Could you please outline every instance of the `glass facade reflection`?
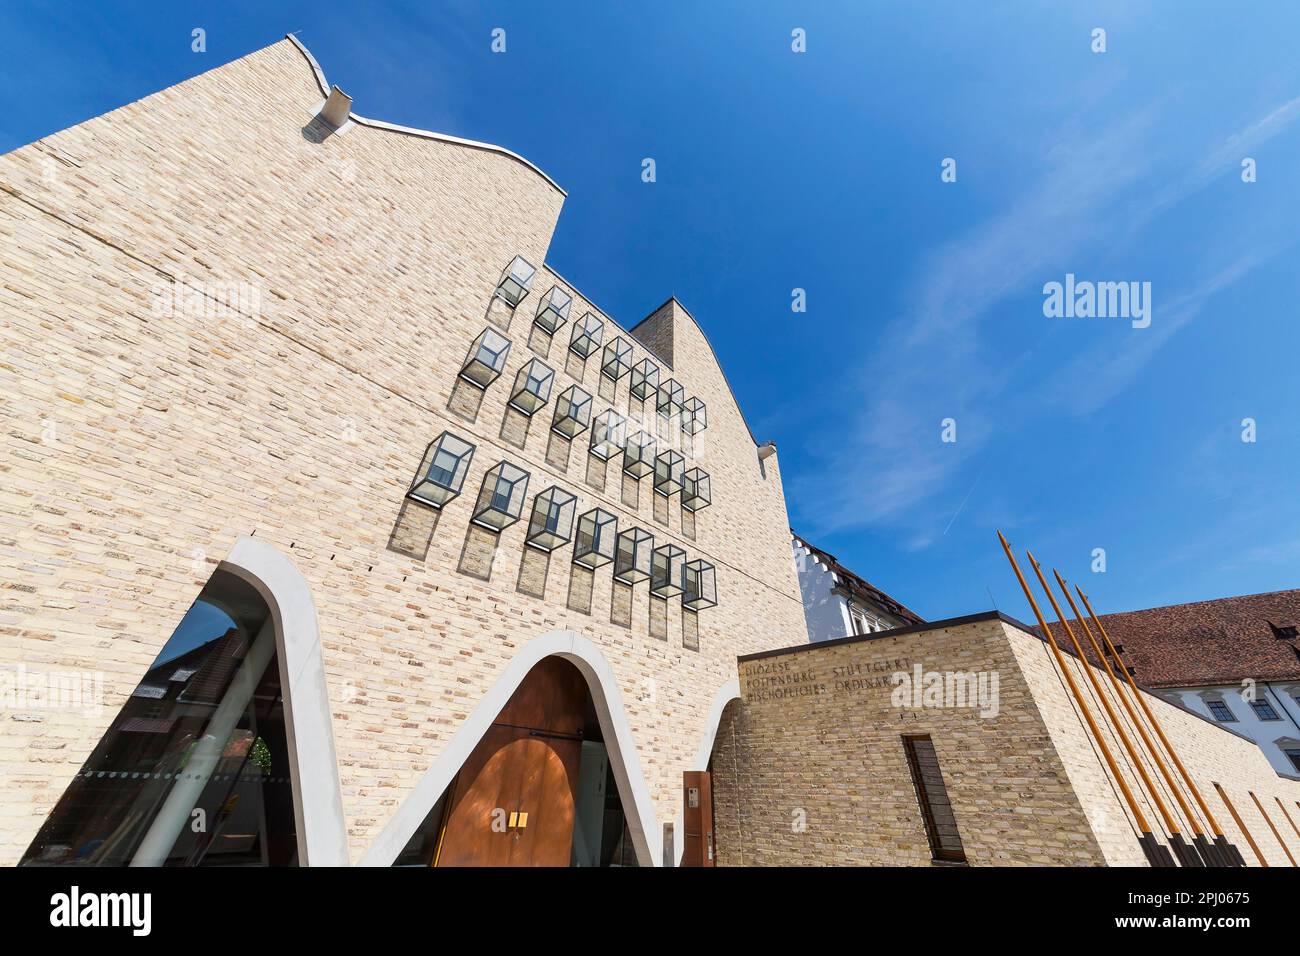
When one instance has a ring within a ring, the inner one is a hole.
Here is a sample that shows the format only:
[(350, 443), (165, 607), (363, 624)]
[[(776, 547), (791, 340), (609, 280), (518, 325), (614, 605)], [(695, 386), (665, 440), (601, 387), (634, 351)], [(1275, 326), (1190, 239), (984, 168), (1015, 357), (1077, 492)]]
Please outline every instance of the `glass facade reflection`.
[(292, 789), (292, 773), (274, 624), (265, 601), (249, 583), (220, 569), (214, 574), (55, 807), (21, 861), (21, 865), (280, 866), (297, 864), (297, 839)]

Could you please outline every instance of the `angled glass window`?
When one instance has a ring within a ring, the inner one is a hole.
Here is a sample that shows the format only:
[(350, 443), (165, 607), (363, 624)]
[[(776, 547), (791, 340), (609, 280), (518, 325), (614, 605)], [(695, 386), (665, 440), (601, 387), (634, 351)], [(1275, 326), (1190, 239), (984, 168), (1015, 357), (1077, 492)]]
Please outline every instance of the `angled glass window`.
[(666, 544), (653, 550), (652, 559), (651, 592), (662, 597), (669, 597), (682, 593), (684, 586), (685, 551), (676, 545)]
[(684, 471), (682, 481), (682, 507), (690, 511), (697, 511), (708, 506), (711, 502), (710, 475), (697, 467)]
[(717, 605), (715, 569), (713, 565), (701, 559), (697, 559), (686, 563), (684, 567), (682, 601), (685, 607), (695, 611)]
[(477, 524), (498, 531), (516, 522), (521, 516), (530, 475), (504, 459), (485, 474), (472, 521)]
[(605, 461), (622, 451), (626, 442), (627, 426), (626, 418), (611, 408), (597, 416), (593, 424), (590, 445), (590, 453)]
[(703, 430), (707, 425), (707, 408), (704, 402), (697, 397), (692, 397), (683, 404), (681, 422), (681, 427), (683, 431), (693, 435)]
[(527, 416), (531, 416), (549, 400), (554, 378), (554, 371), (539, 359), (534, 358), (524, 365), (517, 373), (509, 405)]
[(520, 256), (515, 256), (506, 268), (495, 292), (502, 299), (512, 308), (516, 307), (529, 292), (536, 272), (535, 268)]
[(469, 350), (466, 361), (459, 374), (462, 379), (479, 388), (485, 388), (499, 377), (505, 366), (511, 344), (504, 336), (490, 328), (485, 328), (474, 341)]
[(536, 495), (530, 519), (526, 543), (535, 548), (549, 552), (571, 540), (576, 510), (576, 496), (555, 485)]
[(553, 430), (571, 439), (586, 429), (590, 423), (593, 397), (575, 384), (562, 392), (557, 401), (552, 423)]
[(615, 337), (612, 342), (605, 345), (602, 356), (602, 374), (616, 382), (631, 370), (633, 350), (630, 344), (620, 337)]
[(599, 508), (595, 508), (581, 516), (578, 520), (573, 562), (591, 569), (601, 567), (614, 559), (617, 533), (617, 519), (615, 515)]
[(566, 323), (569, 317), (572, 300), (568, 293), (557, 285), (553, 285), (549, 291), (540, 299), (534, 323), (540, 327), (549, 334), (553, 334)]
[(645, 431), (639, 431), (627, 438), (624, 448), (623, 470), (635, 478), (640, 479), (654, 470), (655, 447), (655, 438)]
[(604, 322), (588, 311), (581, 319), (574, 323), (569, 349), (577, 355), (585, 359), (600, 347), (603, 337)]
[(669, 496), (682, 489), (684, 473), (684, 457), (678, 452), (671, 450), (667, 450), (656, 456), (654, 471), (654, 490), (661, 495)]
[(684, 397), (684, 387), (674, 379), (670, 378), (661, 384), (658, 390), (656, 403), (659, 414), (664, 417), (669, 418), (681, 414)]
[(644, 402), (657, 393), (660, 371), (658, 367), (648, 359), (644, 359), (636, 365), (631, 370), (630, 389), (631, 395)]
[(476, 447), (449, 432), (444, 431), (427, 448), (419, 469), (407, 493), (407, 497), (438, 508), (460, 494)]
[[(20, 861), (21, 865), (138, 866), (297, 866), (299, 841), (293, 794), (296, 765), (291, 746), (274, 617), (258, 589), (236, 574), (216, 570), (69, 785)], [(197, 833), (193, 823), (200, 818), (206, 823)]]
[(635, 584), (650, 577), (654, 544), (653, 535), (644, 529), (635, 527), (618, 534), (615, 558), (614, 577), (624, 583)]

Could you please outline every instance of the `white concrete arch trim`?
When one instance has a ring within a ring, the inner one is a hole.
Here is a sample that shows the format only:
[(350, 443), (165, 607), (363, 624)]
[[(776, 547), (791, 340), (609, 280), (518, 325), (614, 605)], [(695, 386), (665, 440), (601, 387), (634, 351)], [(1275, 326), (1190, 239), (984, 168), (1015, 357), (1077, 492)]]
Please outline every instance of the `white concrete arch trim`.
[(512, 659), (393, 816), (359, 863), (363, 866), (389, 866), (398, 856), (527, 674), (538, 663), (548, 656), (559, 656), (573, 663), (586, 679), (600, 724), (640, 865), (660, 865), (662, 838), (614, 673), (594, 642), (572, 630), (557, 630), (530, 640)]
[[(360, 860), (360, 866), (391, 866), (521, 683), (535, 665), (548, 656), (559, 656), (575, 664), (588, 683), (638, 859), (641, 866), (660, 866), (663, 862), (663, 835), (644, 777), (616, 678), (605, 657), (591, 640), (574, 631), (557, 630), (533, 639), (517, 652)], [(716, 693), (692, 768), (703, 770), (708, 765), (721, 716), (728, 702), (740, 698), (739, 680), (732, 678)], [(682, 851), (680, 835), (675, 838), (674, 865), (680, 861)], [(683, 816), (678, 812), (674, 834), (683, 833)]]
[(289, 751), (293, 755), (295, 773), (291, 774), (301, 865), (322, 866), (345, 866), (349, 864), (347, 836), (332, 728), (331, 712), (315, 604), (307, 581), (289, 559), (268, 542), (242, 535), (219, 567), (250, 583), (261, 594), (274, 614), (287, 722)]

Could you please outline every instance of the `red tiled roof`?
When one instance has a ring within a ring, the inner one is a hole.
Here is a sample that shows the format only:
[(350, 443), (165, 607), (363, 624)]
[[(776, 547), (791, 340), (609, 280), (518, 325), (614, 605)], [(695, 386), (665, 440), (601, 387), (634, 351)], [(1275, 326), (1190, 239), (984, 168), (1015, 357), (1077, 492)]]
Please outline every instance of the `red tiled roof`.
[(902, 620), (905, 625), (917, 625), (926, 623), (924, 619), (880, 589), (874, 586), (838, 562), (834, 556), (814, 546), (792, 530), (791, 534), (799, 544), (807, 548), (815, 556), (837, 577), (837, 584), (852, 596), (876, 606), (887, 613)]
[[(1300, 638), (1281, 639), (1273, 629), (1300, 625), (1300, 589), (1217, 599), (1129, 612), (1099, 615), (1112, 641), (1121, 646), (1121, 656), (1134, 670), (1137, 681), (1153, 687), (1201, 686), (1237, 683), (1249, 677), (1258, 680), (1300, 680)], [(1095, 659), (1080, 623), (1070, 619), (1071, 626), (1090, 659)], [(1063, 647), (1069, 639), (1054, 619), (1048, 622)]]

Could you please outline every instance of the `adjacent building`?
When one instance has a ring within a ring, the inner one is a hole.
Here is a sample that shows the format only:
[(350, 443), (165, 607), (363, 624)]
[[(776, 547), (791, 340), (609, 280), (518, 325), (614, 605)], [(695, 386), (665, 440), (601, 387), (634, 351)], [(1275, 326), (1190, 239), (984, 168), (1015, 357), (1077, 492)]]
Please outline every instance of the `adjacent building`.
[(791, 541), (809, 641), (816, 642), (860, 634), (867, 634), (924, 623), (923, 619), (905, 606), (843, 565), (832, 555), (816, 547), (792, 532)]
[(1255, 741), (1278, 772), (1300, 776), (1300, 589), (1282, 591), (1217, 599), (1101, 616), (1102, 620), (1137, 678), (1164, 696)]

